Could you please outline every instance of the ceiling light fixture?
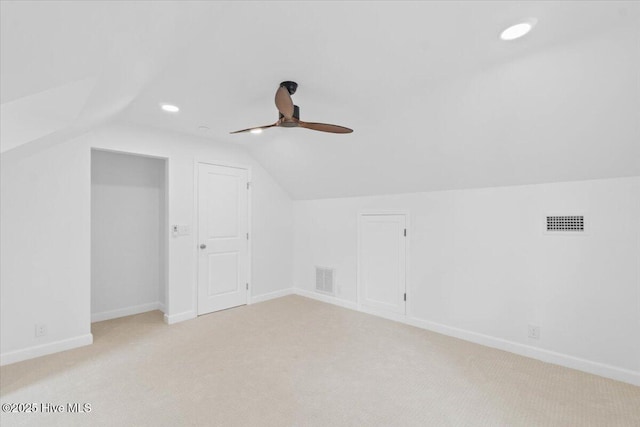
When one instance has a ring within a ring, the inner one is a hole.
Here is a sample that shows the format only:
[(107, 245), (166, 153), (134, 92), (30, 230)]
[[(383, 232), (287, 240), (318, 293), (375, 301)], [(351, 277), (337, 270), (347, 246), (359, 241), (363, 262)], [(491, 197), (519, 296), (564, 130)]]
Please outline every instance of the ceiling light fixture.
[(251, 128), (250, 133), (255, 134), (260, 134), (264, 131), (263, 130), (262, 128), (254, 128), (256, 129), (252, 129)]
[(517, 39), (525, 35), (530, 32), (535, 25), (537, 21), (532, 18), (511, 26), (507, 28), (501, 32), (500, 37), (503, 40), (508, 41)]
[(161, 107), (164, 111), (172, 113), (176, 113), (180, 111), (180, 108), (174, 105), (170, 104), (161, 104)]

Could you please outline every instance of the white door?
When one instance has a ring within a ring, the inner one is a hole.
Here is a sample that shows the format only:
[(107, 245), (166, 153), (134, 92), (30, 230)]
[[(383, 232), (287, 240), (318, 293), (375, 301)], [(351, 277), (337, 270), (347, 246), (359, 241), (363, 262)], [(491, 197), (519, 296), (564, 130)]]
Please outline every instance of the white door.
[(358, 264), (359, 304), (381, 311), (405, 314), (406, 300), (406, 279), (406, 216), (402, 214), (364, 214), (360, 216)]
[(200, 315), (248, 303), (248, 290), (249, 257), (248, 234), (248, 170), (200, 163), (198, 167), (198, 231), (199, 243), (198, 278), (198, 314)]

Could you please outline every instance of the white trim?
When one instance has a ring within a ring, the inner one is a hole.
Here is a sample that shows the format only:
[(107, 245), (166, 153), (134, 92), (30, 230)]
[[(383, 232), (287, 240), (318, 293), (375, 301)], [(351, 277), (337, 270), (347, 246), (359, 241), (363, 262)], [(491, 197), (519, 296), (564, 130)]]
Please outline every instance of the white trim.
[(167, 313), (170, 301), (170, 294), (171, 287), (170, 282), (171, 274), (171, 250), (172, 234), (170, 231), (172, 221), (171, 220), (171, 195), (170, 190), (171, 184), (170, 177), (172, 163), (168, 157), (165, 163), (165, 171), (164, 176), (165, 180), (164, 185), (165, 195), (165, 213), (164, 234), (160, 237), (164, 239), (164, 294), (161, 300), (159, 309), (164, 313)]
[(349, 301), (335, 297), (329, 296), (325, 294), (321, 294), (306, 290), (295, 288), (293, 290), (293, 294), (328, 303), (339, 306), (345, 308), (358, 311), (356, 302)]
[(376, 308), (364, 305), (357, 305), (357, 311), (364, 312), (362, 313), (370, 314), (375, 316), (402, 323), (407, 323), (407, 319), (408, 317), (404, 314), (381, 310)]
[(285, 289), (264, 294), (257, 296), (253, 296), (251, 299), (251, 304), (263, 302), (274, 299), (290, 295), (294, 293), (293, 289), (289, 288), (290, 289)]
[[(198, 307), (199, 277), (199, 229), (198, 225), (199, 221), (199, 164), (201, 163), (198, 158), (194, 158), (193, 167), (193, 177), (194, 181), (193, 190), (193, 222), (192, 229), (193, 233), (192, 240), (193, 249), (192, 266), (195, 276), (195, 285), (192, 291), (192, 304), (193, 310), (197, 317)], [(167, 320), (170, 318), (165, 315), (165, 324), (173, 324)]]
[(72, 349), (93, 344), (93, 337), (91, 333), (75, 337), (30, 347), (23, 349), (4, 353), (0, 355), (0, 365), (4, 366), (10, 364), (38, 357)]
[(165, 307), (159, 302), (153, 302), (134, 306), (132, 306), (113, 310), (91, 314), (91, 321), (92, 323), (128, 316), (147, 312), (156, 310), (160, 310)]
[(194, 310), (191, 310), (173, 315), (169, 315), (165, 314), (164, 317), (164, 322), (169, 325), (196, 318), (196, 313)]
[(315, 294), (311, 292), (299, 289), (294, 289), (295, 294), (372, 315), (456, 338), (538, 360), (627, 383), (640, 387), (640, 372), (630, 370), (569, 355), (555, 352), (499, 338), (414, 317), (404, 316), (399, 314), (374, 311), (366, 307), (359, 307), (352, 302)]
[(252, 197), (253, 193), (252, 176), (252, 170), (251, 166), (246, 166), (244, 167), (247, 171), (247, 185), (248, 183), (247, 192), (247, 231), (249, 235), (247, 251), (248, 249), (248, 263), (247, 280), (248, 286), (246, 298), (246, 304), (250, 304), (252, 300), (252, 291), (253, 287), (252, 276), (252, 265), (253, 261), (252, 254), (253, 241), (252, 216)]
[(478, 344), (510, 352), (523, 356), (581, 371), (640, 386), (640, 372), (630, 370), (573, 356), (494, 337), (417, 318), (407, 318), (403, 323), (461, 339)]

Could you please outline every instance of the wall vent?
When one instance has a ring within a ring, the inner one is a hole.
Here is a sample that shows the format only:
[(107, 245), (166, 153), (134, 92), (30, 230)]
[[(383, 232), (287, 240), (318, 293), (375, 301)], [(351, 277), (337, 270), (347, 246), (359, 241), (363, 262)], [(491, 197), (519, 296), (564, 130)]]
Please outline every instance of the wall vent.
[(580, 215), (576, 215), (574, 216), (546, 216), (546, 231), (550, 233), (559, 232), (565, 233), (568, 232), (584, 232), (585, 230), (584, 216)]
[(334, 270), (329, 268), (321, 267), (316, 266), (316, 279), (315, 290), (318, 292), (334, 295), (334, 284), (335, 274)]

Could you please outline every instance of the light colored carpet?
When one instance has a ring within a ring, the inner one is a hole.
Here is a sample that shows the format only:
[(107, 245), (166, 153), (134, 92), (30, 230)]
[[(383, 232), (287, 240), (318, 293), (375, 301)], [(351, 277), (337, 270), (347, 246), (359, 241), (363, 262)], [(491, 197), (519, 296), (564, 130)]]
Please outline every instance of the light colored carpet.
[(519, 356), (297, 296), (293, 296), (220, 312), (171, 326), (163, 325), (161, 313), (154, 312), (93, 324), (94, 345), (0, 368), (0, 401), (9, 402), (92, 403), (92, 412), (83, 414), (1, 414), (2, 427), (20, 425), (165, 426), (529, 426), (548, 425), (567, 426), (640, 426), (640, 388)]

